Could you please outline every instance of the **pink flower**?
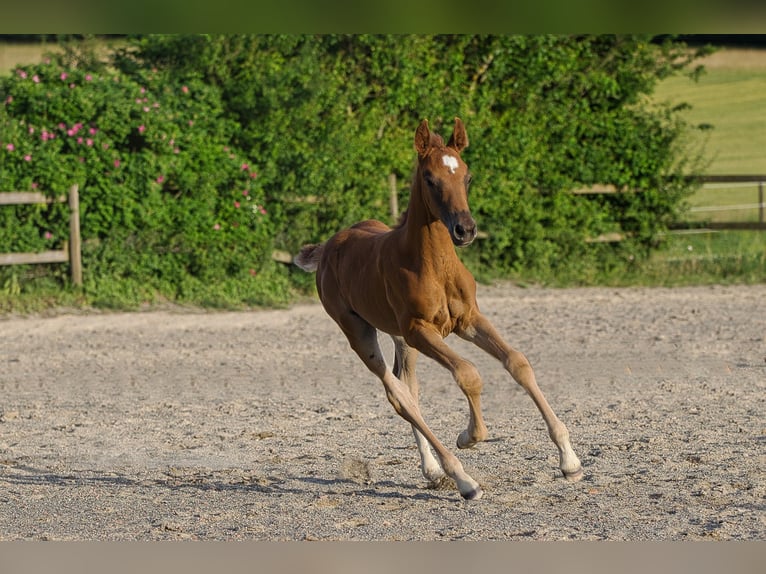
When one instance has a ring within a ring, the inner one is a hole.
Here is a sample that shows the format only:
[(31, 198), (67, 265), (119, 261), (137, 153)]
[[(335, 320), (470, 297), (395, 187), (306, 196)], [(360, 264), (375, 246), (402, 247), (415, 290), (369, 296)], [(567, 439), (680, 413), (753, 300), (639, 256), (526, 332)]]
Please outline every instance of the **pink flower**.
[(31, 183), (31, 188), (33, 189), (37, 189), (38, 187), (38, 183), (34, 182)]
[(120, 161), (119, 159), (115, 159), (113, 162), (113, 164), (115, 168), (119, 168), (120, 166)]
[(160, 184), (163, 183), (165, 178), (164, 175), (160, 175), (156, 178), (156, 182)]
[(140, 98), (136, 98), (135, 103), (140, 104), (142, 103), (142, 100)]
[(20, 70), (17, 70), (18, 75), (23, 79), (25, 79), (27, 78), (27, 74), (24, 70), (18, 69)]
[(243, 190), (242, 194), (243, 196), (247, 196), (249, 195), (249, 191), (247, 190)]
[(149, 112), (150, 110), (151, 109), (147, 106), (144, 106), (143, 109), (144, 112)]
[(241, 168), (243, 171), (247, 171), (249, 169), (249, 165), (247, 163), (243, 163), (241, 166)]
[(239, 207), (240, 209), (240, 203), (238, 201), (234, 201), (234, 207), (238, 209)]
[(217, 231), (218, 230), (220, 230), (220, 224), (216, 223), (215, 225), (214, 223), (213, 229)]
[(33, 79), (34, 83), (39, 83), (40, 81), (40, 79), (38, 75), (34, 75), (32, 79)]
[(47, 141), (49, 138), (49, 133), (45, 130), (44, 129), (41, 133), (41, 138), (43, 141)]
[(84, 143), (83, 142), (83, 138), (82, 137), (78, 137), (77, 139), (77, 143), (80, 144)]
[(28, 131), (29, 134), (33, 134), (35, 130), (36, 129), (32, 126), (29, 126)]
[(6, 149), (11, 152), (15, 150), (15, 147), (13, 143), (9, 143), (7, 144), (6, 145)]
[(173, 152), (175, 153), (173, 154), (177, 154), (181, 151), (180, 150), (177, 146), (176, 148), (174, 148)]
[(10, 95), (6, 98), (5, 103), (8, 104), (12, 102), (13, 102), (13, 96), (10, 96)]
[(74, 89), (76, 86), (76, 84), (74, 83), (70, 83), (69, 86), (70, 89)]
[(256, 277), (257, 273), (255, 269), (251, 268), (250, 270), (249, 268), (249, 274), (254, 277), (255, 275)]
[(32, 156), (30, 154), (26, 154), (23, 159), (28, 162), (32, 160)]
[(259, 209), (260, 213), (264, 215), (268, 213), (267, 212), (266, 210), (263, 206), (259, 206)]
[(250, 172), (250, 174), (249, 174), (251, 178), (255, 178), (257, 177), (257, 173), (255, 172)]
[(87, 138), (86, 141), (86, 145), (90, 147), (91, 146), (92, 146), (94, 142), (93, 139), (89, 138)]
[(62, 122), (58, 124), (58, 128), (62, 130), (66, 129), (66, 125)]
[(47, 240), (49, 240), (53, 238), (53, 234), (49, 231), (46, 231), (44, 234), (44, 238)]
[(145, 130), (146, 129), (144, 125), (139, 125), (138, 128), (139, 133), (143, 133)]
[(181, 89), (183, 93), (188, 94), (189, 90), (189, 89), (185, 84)]
[(74, 136), (76, 132), (74, 129), (68, 129), (67, 131), (67, 135), (70, 136)]
[(144, 94), (146, 91), (147, 90), (143, 87), (140, 88), (140, 93)]
[(97, 133), (97, 129), (92, 127), (89, 130), (89, 134), (91, 135), (95, 135)]
[(85, 79), (86, 81), (90, 81), (92, 80), (92, 76), (90, 74), (86, 74)]
[(193, 120), (189, 120), (188, 123), (189, 126), (193, 126), (194, 123)]
[(68, 75), (66, 72), (62, 72), (60, 75), (60, 79), (63, 81), (65, 81), (67, 79)]
[(102, 149), (107, 150), (109, 147), (109, 143), (104, 142), (103, 144), (102, 142)]

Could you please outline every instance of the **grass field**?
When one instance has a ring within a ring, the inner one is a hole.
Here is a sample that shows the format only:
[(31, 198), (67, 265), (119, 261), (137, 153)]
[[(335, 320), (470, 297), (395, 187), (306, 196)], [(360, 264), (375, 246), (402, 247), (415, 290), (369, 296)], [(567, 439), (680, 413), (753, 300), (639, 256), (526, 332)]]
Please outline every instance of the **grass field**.
[[(688, 102), (692, 108), (683, 112), (686, 120), (693, 124), (711, 126), (690, 143), (705, 146), (706, 173), (726, 175), (742, 174), (766, 176), (766, 63), (766, 50), (723, 48), (701, 62), (707, 70), (696, 83), (686, 77), (673, 77), (661, 83), (655, 93), (655, 100), (675, 103)], [(759, 216), (758, 208), (728, 210), (717, 212), (704, 209), (726, 205), (752, 205), (758, 202), (758, 183), (728, 186), (720, 184), (708, 184), (690, 200), (691, 207), (700, 209), (689, 214), (691, 220), (731, 221), (757, 221)]]
[(48, 44), (32, 43), (6, 43), (4, 42), (0, 44), (0, 75), (5, 75), (12, 71), (17, 65), (23, 65), (34, 64), (40, 62), (46, 52), (54, 51), (57, 47), (52, 43)]
[[(656, 101), (687, 102), (692, 108), (683, 112), (686, 120), (695, 125), (703, 124), (709, 126), (692, 145), (705, 145), (706, 174), (729, 175), (766, 175), (766, 50), (723, 48), (702, 61), (706, 71), (696, 83), (684, 77), (673, 77), (661, 83), (655, 93)], [(660, 284), (742, 282), (766, 282), (766, 231), (724, 231), (720, 232), (668, 236), (666, 248), (653, 254), (642, 270), (643, 282)], [(707, 184), (690, 199), (691, 212), (687, 215), (690, 221), (714, 221), (721, 222), (758, 221), (760, 211), (753, 205), (759, 202), (758, 183), (733, 185)], [(716, 208), (745, 205), (754, 207), (711, 211)]]

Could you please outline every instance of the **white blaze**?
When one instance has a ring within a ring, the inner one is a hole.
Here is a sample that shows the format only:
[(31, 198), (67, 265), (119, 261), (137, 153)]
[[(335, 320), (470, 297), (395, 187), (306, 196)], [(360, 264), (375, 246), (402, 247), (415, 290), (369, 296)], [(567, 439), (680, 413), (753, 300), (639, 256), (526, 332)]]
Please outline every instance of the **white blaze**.
[(458, 161), (456, 157), (450, 155), (444, 154), (442, 160), (444, 165), (449, 168), (451, 174), (454, 174), (456, 169), (458, 168)]

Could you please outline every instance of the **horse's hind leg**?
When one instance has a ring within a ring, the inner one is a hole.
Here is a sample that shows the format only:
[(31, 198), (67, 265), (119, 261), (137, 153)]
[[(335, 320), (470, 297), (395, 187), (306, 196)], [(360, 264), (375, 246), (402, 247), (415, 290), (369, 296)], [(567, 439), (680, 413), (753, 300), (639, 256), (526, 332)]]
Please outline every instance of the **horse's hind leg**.
[(350, 310), (333, 313), (328, 311), (341, 328), (347, 337), (351, 346), (372, 373), (382, 380), (388, 399), (398, 414), (412, 425), (430, 444), (436, 452), (439, 461), (446, 474), (456, 482), (460, 494), (466, 499), (479, 499), (483, 493), (478, 483), (466, 473), (458, 458), (445, 447), (435, 436), (423, 419), (416, 401), (405, 384), (395, 376), (387, 366), (378, 343), (376, 329)]
[(506, 369), (516, 381), (530, 396), (538, 408), (544, 419), (547, 426), (549, 435), (559, 451), (560, 467), (565, 477), (571, 481), (578, 481), (584, 476), (580, 461), (571, 447), (569, 433), (564, 423), (560, 421), (548, 403), (536, 382), (536, 378), (531, 366), (525, 356), (514, 349), (503, 340), (489, 320), (479, 313), (475, 319), (472, 326), (459, 333), (461, 337), (472, 342), (502, 362)]
[[(419, 387), (415, 369), (418, 351), (407, 345), (402, 337), (391, 336), (395, 346), (395, 354), (393, 374), (407, 385), (412, 396), (417, 404), (419, 399)], [(422, 473), (426, 479), (433, 483), (438, 482), (444, 475), (444, 471), (438, 461), (434, 456), (427, 441), (413, 424), (412, 429), (420, 456)]]

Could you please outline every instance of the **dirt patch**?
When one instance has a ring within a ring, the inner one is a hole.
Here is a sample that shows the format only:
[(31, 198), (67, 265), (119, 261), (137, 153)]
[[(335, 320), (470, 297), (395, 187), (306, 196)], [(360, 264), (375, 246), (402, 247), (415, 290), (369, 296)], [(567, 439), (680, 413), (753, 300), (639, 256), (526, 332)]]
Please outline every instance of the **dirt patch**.
[[(156, 312), (0, 319), (0, 539), (106, 540), (195, 539), (319, 540), (594, 539), (625, 540), (763, 539), (766, 534), (766, 423), (766, 346), (764, 338), (766, 286), (665, 289), (524, 289), (500, 285), (480, 288), (480, 305), (509, 341), (529, 356), (548, 400), (570, 429), (573, 445), (585, 465), (586, 479), (573, 485), (560, 476), (557, 453), (532, 402), (493, 359), (454, 337), (448, 342), (477, 364), (485, 379), (484, 407), (491, 440), (457, 455), (486, 491), (480, 502), (464, 502), (450, 484), (431, 489), (419, 472), (417, 451), (408, 425), (394, 414), (379, 383), (353, 355), (341, 333), (317, 303), (285, 310), (238, 313)], [(467, 404), (446, 371), (422, 357), (418, 366), (423, 411), (434, 432), (450, 446), (467, 422)]]

